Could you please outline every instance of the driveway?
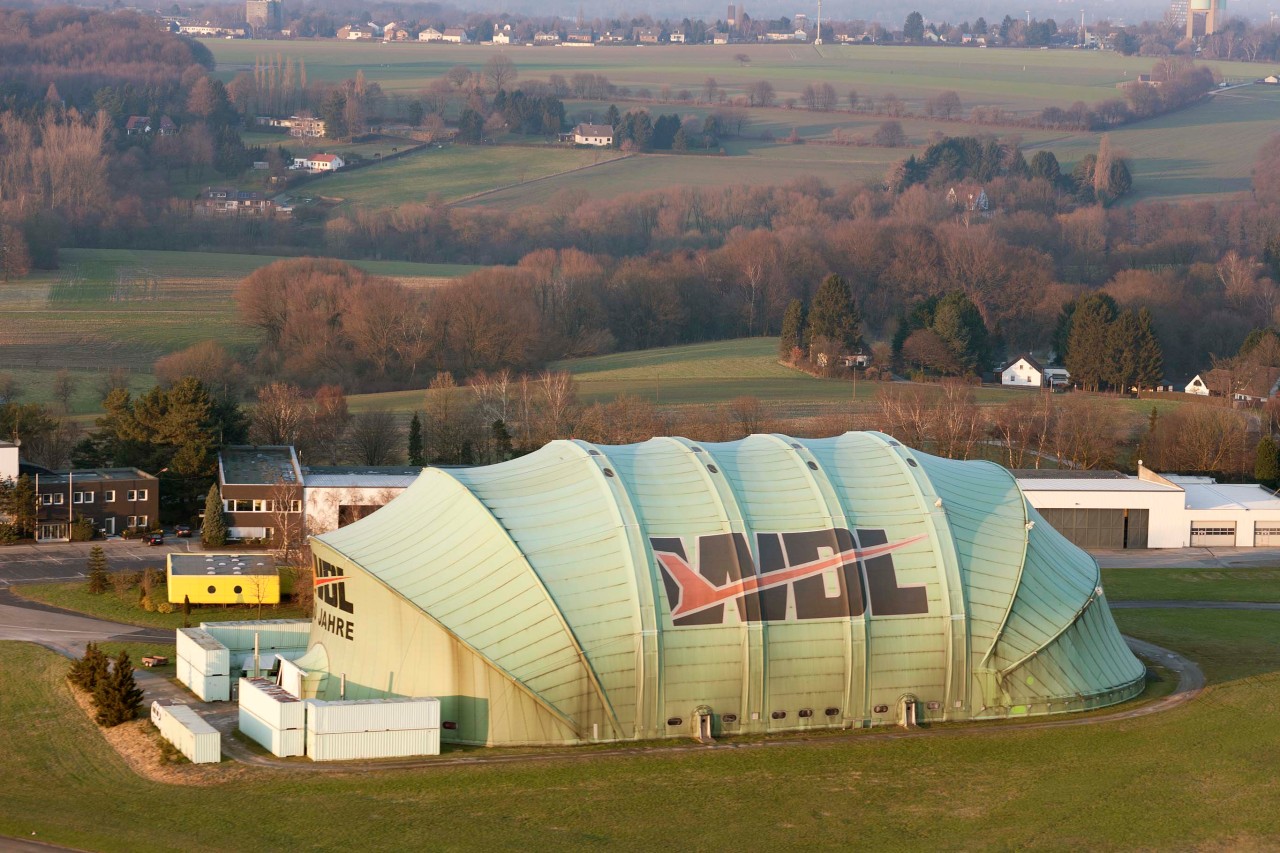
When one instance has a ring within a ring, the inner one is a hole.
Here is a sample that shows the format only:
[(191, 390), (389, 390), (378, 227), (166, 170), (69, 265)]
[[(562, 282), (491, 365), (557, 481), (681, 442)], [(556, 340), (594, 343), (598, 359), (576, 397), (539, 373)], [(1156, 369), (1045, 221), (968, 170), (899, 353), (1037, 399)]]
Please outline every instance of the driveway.
[(199, 551), (199, 539), (166, 539), (164, 546), (149, 546), (137, 540), (112, 539), (103, 541), (75, 543), (22, 544), (0, 548), (0, 590), (15, 583), (75, 580), (86, 577), (86, 565), (90, 549), (95, 545), (102, 546), (107, 556), (110, 570), (139, 571), (147, 567), (163, 569), (165, 565), (165, 554), (172, 552)]
[(1102, 568), (1156, 568), (1189, 569), (1254, 568), (1280, 566), (1280, 547), (1215, 547), (1209, 548), (1134, 549), (1124, 550), (1089, 550)]
[(139, 627), (93, 618), (45, 605), (16, 598), (7, 589), (0, 589), (0, 640), (17, 640), (34, 642), (70, 657), (81, 657), (88, 642), (123, 641), (153, 642), (168, 644), (174, 642), (174, 631)]

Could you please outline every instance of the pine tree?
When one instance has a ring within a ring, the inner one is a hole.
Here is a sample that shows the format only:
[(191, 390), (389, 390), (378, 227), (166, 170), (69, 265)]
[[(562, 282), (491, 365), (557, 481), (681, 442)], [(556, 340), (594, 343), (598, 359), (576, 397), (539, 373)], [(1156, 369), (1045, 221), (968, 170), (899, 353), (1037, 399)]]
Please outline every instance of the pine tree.
[(974, 303), (961, 291), (952, 291), (940, 299), (935, 310), (931, 328), (947, 346), (964, 372), (980, 374), (989, 366), (990, 357), (989, 334), (981, 315)]
[(96, 685), (93, 695), (95, 705), (97, 709), (96, 720), (102, 727), (113, 727), (132, 720), (138, 716), (144, 696), (142, 691), (138, 688), (134, 677), (132, 664), (127, 651), (122, 650), (113, 663), (110, 673)]
[(1067, 354), (1064, 361), (1074, 383), (1089, 391), (1098, 391), (1108, 379), (1109, 326), (1115, 319), (1118, 313), (1113, 299), (1102, 291), (1081, 297), (1071, 317), (1070, 328), (1067, 338)]
[(205, 511), (202, 527), (202, 545), (207, 548), (219, 548), (225, 546), (228, 533), (221, 500), (216, 483), (211, 485), (206, 498)]
[(803, 340), (805, 321), (805, 315), (803, 303), (798, 299), (794, 299), (788, 305), (783, 316), (779, 346), (779, 355), (782, 360), (790, 362), (794, 350), (803, 346)]
[(491, 426), (491, 432), (493, 439), (496, 461), (505, 461), (514, 457), (514, 449), (511, 435), (503, 419), (496, 419)]
[(1135, 375), (1134, 379), (1139, 389), (1153, 389), (1162, 381), (1164, 370), (1162, 349), (1154, 330), (1152, 317), (1148, 309), (1144, 307), (1137, 314), (1138, 333), (1136, 341)]
[(422, 426), (419, 414), (415, 412), (411, 420), (408, 437), (408, 457), (410, 465), (421, 466), (425, 464), (423, 445)]
[(1132, 312), (1127, 310), (1108, 326), (1107, 335), (1106, 382), (1112, 389), (1124, 393), (1135, 383), (1137, 372), (1139, 325)]
[(96, 595), (106, 592), (109, 584), (108, 567), (108, 560), (102, 547), (96, 545), (91, 548), (87, 564), (87, 583), (89, 592)]
[(1260, 439), (1256, 449), (1254, 475), (1255, 479), (1261, 484), (1273, 487), (1280, 478), (1280, 448), (1271, 436), (1264, 435)]
[(862, 345), (861, 317), (849, 287), (842, 277), (832, 274), (824, 280), (812, 302), (809, 314), (806, 336), (811, 343), (824, 338), (846, 352), (852, 352)]
[(95, 643), (88, 643), (83, 657), (76, 659), (68, 673), (68, 679), (76, 687), (86, 692), (93, 693), (99, 684), (106, 680), (109, 670), (107, 657)]

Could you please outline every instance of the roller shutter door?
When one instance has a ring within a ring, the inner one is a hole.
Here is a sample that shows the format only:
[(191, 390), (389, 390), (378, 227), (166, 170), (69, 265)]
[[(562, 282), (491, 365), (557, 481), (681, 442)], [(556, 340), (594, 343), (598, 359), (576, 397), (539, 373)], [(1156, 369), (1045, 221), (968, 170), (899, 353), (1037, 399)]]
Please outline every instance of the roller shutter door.
[(1234, 546), (1236, 542), (1236, 526), (1234, 521), (1194, 522), (1191, 523), (1190, 542), (1191, 547)]
[(1280, 546), (1280, 523), (1270, 522), (1272, 523), (1259, 523), (1255, 525), (1254, 546)]
[(1125, 547), (1126, 510), (1121, 509), (1069, 508), (1046, 508), (1037, 510), (1045, 520), (1073, 544), (1086, 549), (1121, 549)]

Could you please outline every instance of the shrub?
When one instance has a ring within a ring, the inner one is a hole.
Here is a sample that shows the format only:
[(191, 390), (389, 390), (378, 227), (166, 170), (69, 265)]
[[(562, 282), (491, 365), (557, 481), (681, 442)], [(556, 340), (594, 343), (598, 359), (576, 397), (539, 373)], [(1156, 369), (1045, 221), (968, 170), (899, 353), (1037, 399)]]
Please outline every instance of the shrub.
[(89, 541), (95, 537), (97, 530), (92, 520), (87, 518), (79, 518), (70, 525), (70, 541), (76, 542)]
[(142, 598), (140, 603), (142, 608), (147, 612), (155, 612), (156, 606), (150, 595), (144, 595)]
[(137, 686), (134, 676), (132, 664), (127, 651), (122, 650), (113, 663), (110, 673), (98, 682), (94, 690), (94, 701), (97, 708), (96, 721), (104, 727), (112, 727), (132, 720), (136, 718), (142, 705), (143, 693)]
[(16, 526), (9, 523), (0, 523), (0, 545), (9, 545), (17, 542), (20, 537)]
[(161, 601), (155, 605), (156, 612), (163, 614), (170, 614), (174, 612), (174, 607), (169, 601)]

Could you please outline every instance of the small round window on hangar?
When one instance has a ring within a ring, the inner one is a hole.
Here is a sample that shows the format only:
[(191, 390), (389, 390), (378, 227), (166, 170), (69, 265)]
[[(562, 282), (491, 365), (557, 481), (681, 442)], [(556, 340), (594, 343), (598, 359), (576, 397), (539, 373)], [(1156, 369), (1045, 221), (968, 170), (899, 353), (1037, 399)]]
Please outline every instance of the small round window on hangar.
[(209, 586), (208, 587), (208, 593), (212, 594), (216, 593), (216, 586), (212, 585), (211, 585)]
[(238, 585), (233, 588), (233, 592), (236, 594), (240, 594), (243, 592), (243, 588)]

